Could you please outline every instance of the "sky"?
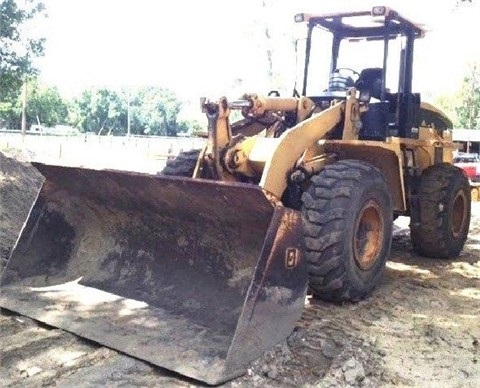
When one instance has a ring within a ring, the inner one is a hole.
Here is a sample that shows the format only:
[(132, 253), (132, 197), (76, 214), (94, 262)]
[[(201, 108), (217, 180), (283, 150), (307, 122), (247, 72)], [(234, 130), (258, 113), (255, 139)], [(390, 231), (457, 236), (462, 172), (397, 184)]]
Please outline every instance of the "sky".
[[(267, 84), (264, 74), (265, 47), (252, 41), (251, 34), (261, 20), (268, 19), (274, 28), (287, 42), (274, 60), (280, 61), (286, 70), (294, 69), (293, 40), (300, 32), (293, 22), (293, 14), (300, 12), (321, 13), (344, 9), (363, 8), (379, 5), (378, 1), (360, 0), (278, 0), (266, 15), (258, 15), (261, 0), (224, 1), (216, 0), (178, 0), (172, 1), (150, 0), (43, 0), (47, 8), (48, 18), (35, 24), (35, 32), (47, 38), (45, 56), (38, 61), (43, 83), (57, 86), (64, 96), (73, 96), (92, 86), (116, 88), (152, 85), (169, 87), (183, 98), (228, 94), (235, 80), (241, 78), (245, 92), (255, 91), (263, 93), (277, 86)], [(393, 0), (384, 2), (414, 20), (424, 24), (429, 31), (424, 40), (417, 42), (415, 61), (414, 85), (428, 97), (457, 90), (470, 62), (480, 61), (480, 47), (474, 39), (480, 32), (477, 19), (480, 14), (480, 0), (459, 8), (454, 7), (455, 0)], [(293, 75), (288, 82), (293, 84)]]

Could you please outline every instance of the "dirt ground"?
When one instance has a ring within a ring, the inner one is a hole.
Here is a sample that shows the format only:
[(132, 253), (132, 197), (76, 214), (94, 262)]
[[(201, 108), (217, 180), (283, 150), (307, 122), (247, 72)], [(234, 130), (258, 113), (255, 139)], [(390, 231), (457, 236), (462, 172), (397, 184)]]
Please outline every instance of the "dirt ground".
[[(464, 251), (457, 260), (434, 260), (422, 258), (413, 253), (409, 240), (408, 219), (401, 216), (396, 222), (391, 256), (382, 282), (369, 299), (359, 303), (340, 306), (309, 299), (301, 320), (288, 339), (252, 363), (246, 375), (227, 383), (225, 387), (278, 386), (333, 387), (342, 386), (363, 387), (394, 386), (435, 387), (480, 387), (480, 202), (473, 203), (473, 214), (469, 237)], [(41, 386), (82, 387), (105, 386), (112, 387), (135, 386), (149, 387), (162, 386), (177, 387), (198, 386), (197, 382), (186, 379), (58, 329), (52, 328), (3, 309), (0, 315), (0, 373), (2, 386), (37, 387)], [(29, 164), (20, 164), (0, 154), (0, 256), (3, 267), (41, 183), (41, 176)], [(20, 159), (28, 159), (28, 155), (10, 151), (10, 155)]]

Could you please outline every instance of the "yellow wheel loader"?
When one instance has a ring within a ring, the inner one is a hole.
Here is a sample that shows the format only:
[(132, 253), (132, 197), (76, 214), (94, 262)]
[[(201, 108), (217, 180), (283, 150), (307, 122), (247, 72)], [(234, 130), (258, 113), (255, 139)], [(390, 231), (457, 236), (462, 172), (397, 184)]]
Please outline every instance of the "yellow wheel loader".
[[(243, 374), (251, 360), (287, 337), (302, 313), (307, 288), (316, 297), (335, 302), (356, 301), (366, 297), (378, 283), (390, 253), (393, 219), (400, 215), (410, 216), (413, 249), (431, 258), (451, 258), (460, 254), (468, 233), (470, 217), (470, 190), (467, 178), (452, 162), (451, 121), (412, 90), (413, 49), (415, 40), (424, 36), (423, 29), (387, 7), (375, 7), (371, 10), (323, 15), (298, 14), (294, 20), (307, 26), (302, 87), (291, 97), (249, 94), (236, 101), (202, 99), (201, 105), (208, 119), (208, 139), (205, 149), (189, 151), (168, 162), (162, 175), (152, 176), (129, 172), (86, 169), (34, 164), (46, 179), (1, 278), (1, 306), (63, 329), (192, 378), (214, 385)], [(323, 78), (318, 75), (328, 54), (332, 58)], [(230, 124), (231, 111), (239, 110), (244, 118)]]

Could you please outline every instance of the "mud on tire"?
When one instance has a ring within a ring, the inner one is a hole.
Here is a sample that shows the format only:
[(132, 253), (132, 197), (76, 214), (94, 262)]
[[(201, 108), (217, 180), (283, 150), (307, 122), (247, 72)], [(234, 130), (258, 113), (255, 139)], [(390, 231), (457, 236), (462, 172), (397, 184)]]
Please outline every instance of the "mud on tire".
[(377, 168), (365, 162), (354, 160), (344, 160), (327, 166), (318, 174), (312, 177), (311, 185), (302, 196), (302, 218), (306, 249), (307, 264), (309, 275), (309, 286), (314, 295), (322, 299), (336, 302), (361, 300), (369, 294), (381, 278), (390, 250), (392, 234), (393, 212), (392, 198), (384, 176)]
[(195, 150), (183, 151), (181, 152), (172, 159), (167, 161), (166, 166), (158, 173), (161, 175), (175, 176), (192, 177), (195, 167), (201, 151), (200, 149), (193, 149)]
[(417, 196), (411, 205), (411, 221), (410, 225), (411, 239), (414, 250), (419, 254), (426, 257), (446, 259), (456, 257), (460, 254), (468, 235), (471, 213), (471, 195), (470, 186), (467, 178), (459, 168), (448, 163), (432, 165), (422, 172), (419, 183)]

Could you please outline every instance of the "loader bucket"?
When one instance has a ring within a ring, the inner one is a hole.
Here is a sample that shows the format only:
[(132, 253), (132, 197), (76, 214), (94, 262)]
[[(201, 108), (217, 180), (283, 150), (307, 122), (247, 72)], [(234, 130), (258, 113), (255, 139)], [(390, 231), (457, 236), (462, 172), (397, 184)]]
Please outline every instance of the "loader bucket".
[(184, 375), (211, 384), (217, 384), (243, 374), (249, 362), (289, 335), (302, 311), (307, 285), (307, 279), (298, 212), (271, 203), (260, 187), (251, 184), (217, 182), (184, 178), (156, 176), (120, 171), (97, 170), (33, 164), (46, 178), (1, 278), (0, 302), (1, 306)]

